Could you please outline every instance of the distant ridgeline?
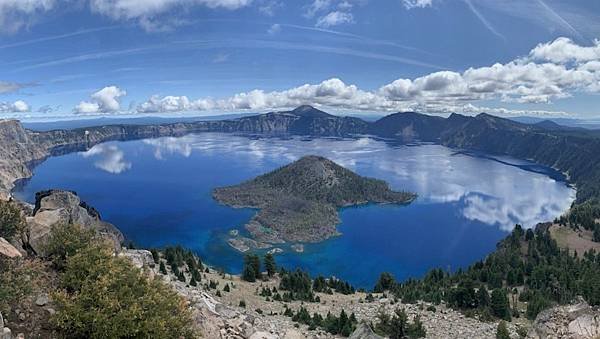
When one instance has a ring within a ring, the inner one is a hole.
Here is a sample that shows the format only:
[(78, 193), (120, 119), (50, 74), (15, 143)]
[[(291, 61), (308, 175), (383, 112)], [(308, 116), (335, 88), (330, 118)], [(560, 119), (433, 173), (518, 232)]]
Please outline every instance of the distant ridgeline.
[[(231, 132), (261, 134), (287, 134), (321, 136), (348, 136), (360, 134), (367, 134), (400, 140), (404, 142), (423, 141), (439, 143), (446, 146), (511, 156), (534, 161), (540, 164), (552, 167), (568, 175), (570, 182), (577, 186), (577, 202), (581, 203), (593, 197), (600, 197), (600, 133), (583, 129), (564, 127), (546, 122), (529, 125), (483, 113), (475, 117), (470, 117), (454, 114), (447, 118), (409, 112), (392, 114), (372, 123), (353, 117), (338, 117), (309, 106), (302, 106), (293, 111), (275, 112), (228, 120), (187, 122), (156, 125), (114, 125), (66, 130), (39, 132), (25, 130), (17, 122), (5, 121), (0, 124), (0, 151), (17, 142), (20, 148), (28, 144), (36, 151), (28, 156), (38, 161), (42, 156), (86, 149), (98, 143), (113, 140), (127, 140), (166, 136), (175, 136), (198, 132)], [(5, 188), (10, 188), (10, 183), (3, 181)], [(14, 139), (15, 134), (20, 138)]]

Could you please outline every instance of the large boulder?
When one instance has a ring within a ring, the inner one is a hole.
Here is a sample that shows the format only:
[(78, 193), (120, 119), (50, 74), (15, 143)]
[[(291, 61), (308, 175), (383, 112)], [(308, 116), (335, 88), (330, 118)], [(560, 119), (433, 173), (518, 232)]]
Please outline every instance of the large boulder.
[(596, 339), (600, 337), (600, 309), (591, 307), (584, 301), (580, 299), (570, 305), (556, 307), (540, 312), (526, 338), (537, 339), (564, 339)]
[(87, 229), (91, 229), (96, 231), (101, 236), (112, 242), (116, 250), (120, 250), (120, 245), (124, 240), (122, 233), (112, 224), (102, 221), (98, 212), (84, 202), (82, 202), (75, 192), (59, 190), (50, 190), (36, 193), (36, 198), (35, 207), (31, 216), (27, 218), (27, 231), (24, 240), (36, 254), (43, 256), (47, 255), (44, 250), (45, 244), (49, 236), (53, 225), (59, 223), (75, 224)]
[(140, 269), (145, 268), (155, 268), (155, 263), (151, 252), (147, 250), (124, 249), (119, 255), (119, 256), (128, 258), (136, 268)]
[(10, 243), (4, 239), (5, 238), (0, 237), (0, 257), (4, 256), (5, 257), (12, 258), (17, 258), (22, 256), (20, 252)]

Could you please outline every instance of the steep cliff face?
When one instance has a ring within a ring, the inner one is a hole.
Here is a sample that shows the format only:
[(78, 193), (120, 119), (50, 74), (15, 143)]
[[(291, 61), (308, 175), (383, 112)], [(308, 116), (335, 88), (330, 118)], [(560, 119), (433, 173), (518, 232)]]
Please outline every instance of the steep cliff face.
[[(281, 133), (285, 133), (301, 135), (324, 136), (342, 136), (366, 133), (368, 129), (369, 123), (357, 118), (335, 116), (309, 106), (301, 106), (291, 111), (281, 112), (274, 112), (230, 121), (227, 127), (232, 129), (232, 131), (239, 131), (253, 133), (269, 133), (274, 134)], [(213, 126), (217, 129), (223, 129), (218, 126)]]
[(28, 131), (24, 129), (18, 121), (12, 120), (0, 120), (0, 199), (7, 199), (9, 191), (13, 188), (15, 181), (21, 178), (25, 178), (31, 176), (31, 169), (27, 166), (30, 162), (44, 158), (48, 154), (45, 148), (37, 144)]
[(371, 125), (369, 129), (370, 133), (376, 135), (391, 138), (399, 139), (407, 142), (417, 140), (433, 142), (439, 140), (440, 136), (446, 127), (446, 118), (430, 116), (412, 112), (405, 112), (403, 113), (397, 113), (389, 115), (378, 120)]
[(440, 142), (446, 146), (465, 149), (481, 151), (494, 154), (505, 154), (518, 158), (531, 160), (543, 165), (549, 166), (568, 174), (571, 182), (578, 186), (577, 200), (581, 202), (593, 197), (600, 197), (600, 139), (548, 130), (535, 126), (522, 124), (485, 114), (481, 114), (476, 117), (467, 119), (459, 128), (449, 129), (441, 135)]

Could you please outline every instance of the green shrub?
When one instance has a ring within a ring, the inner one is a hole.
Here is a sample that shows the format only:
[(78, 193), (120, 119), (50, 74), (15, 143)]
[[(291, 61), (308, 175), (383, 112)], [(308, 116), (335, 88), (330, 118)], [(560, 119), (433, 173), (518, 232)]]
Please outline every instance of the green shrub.
[(60, 277), (61, 290), (53, 295), (59, 311), (52, 317), (52, 321), (61, 335), (67, 338), (192, 338), (196, 336), (191, 324), (191, 316), (182, 298), (157, 279), (150, 279), (124, 258), (115, 257), (111, 249), (100, 244), (93, 243), (78, 250), (75, 254), (67, 256), (63, 272)]
[(0, 311), (7, 312), (10, 305), (17, 304), (32, 293), (35, 286), (39, 284), (37, 280), (44, 269), (43, 263), (38, 260), (22, 260), (2, 259), (0, 256)]
[(15, 204), (10, 202), (0, 201), (0, 236), (8, 240), (9, 240), (18, 233), (22, 231), (25, 225), (24, 220), (21, 214), (21, 210)]
[(80, 250), (90, 245), (94, 237), (94, 231), (84, 229), (77, 225), (71, 224), (61, 224), (63, 223), (53, 225), (48, 239), (44, 247), (44, 249), (47, 255), (58, 270), (64, 269), (68, 257), (75, 255)]

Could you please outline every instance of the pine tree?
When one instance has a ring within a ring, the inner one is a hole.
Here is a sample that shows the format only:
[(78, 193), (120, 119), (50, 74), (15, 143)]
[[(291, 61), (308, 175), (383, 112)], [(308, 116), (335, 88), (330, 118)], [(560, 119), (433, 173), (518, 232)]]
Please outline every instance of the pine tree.
[(242, 273), (242, 279), (249, 282), (255, 282), (260, 276), (260, 258), (256, 255), (247, 254), (244, 259), (244, 265)]
[(242, 279), (249, 282), (255, 282), (256, 280), (256, 273), (253, 266), (245, 264), (242, 273)]
[(488, 292), (485, 286), (483, 285), (481, 286), (480, 286), (477, 292), (477, 303), (479, 307), (487, 307), (490, 303), (490, 297)]
[(165, 265), (163, 261), (160, 262), (159, 270), (161, 274), (166, 275), (167, 273), (167, 271)]
[(229, 284), (226, 283), (223, 289), (224, 292), (230, 292), (230, 288)]
[(373, 292), (378, 293), (382, 293), (387, 290), (391, 289), (395, 283), (395, 279), (394, 278), (391, 274), (387, 272), (382, 272), (384, 273), (381, 273), (379, 278), (373, 290)]
[(497, 329), (496, 335), (496, 339), (509, 339), (511, 338), (505, 322), (503, 321), (501, 321), (498, 326)]
[(422, 338), (426, 336), (426, 331), (420, 318), (418, 315), (414, 317), (413, 323), (408, 325), (408, 336), (411, 338)]
[(267, 253), (264, 258), (264, 262), (265, 268), (266, 271), (268, 276), (271, 277), (274, 275), (277, 270), (277, 266), (273, 254), (269, 253)]
[(493, 315), (501, 319), (508, 320), (508, 322), (511, 318), (511, 314), (510, 310), (509, 301), (505, 290), (501, 289), (495, 289), (492, 293), (490, 304), (491, 310)]
[(151, 253), (153, 258), (154, 263), (157, 264), (159, 263), (160, 257), (158, 251), (155, 249), (151, 249)]

